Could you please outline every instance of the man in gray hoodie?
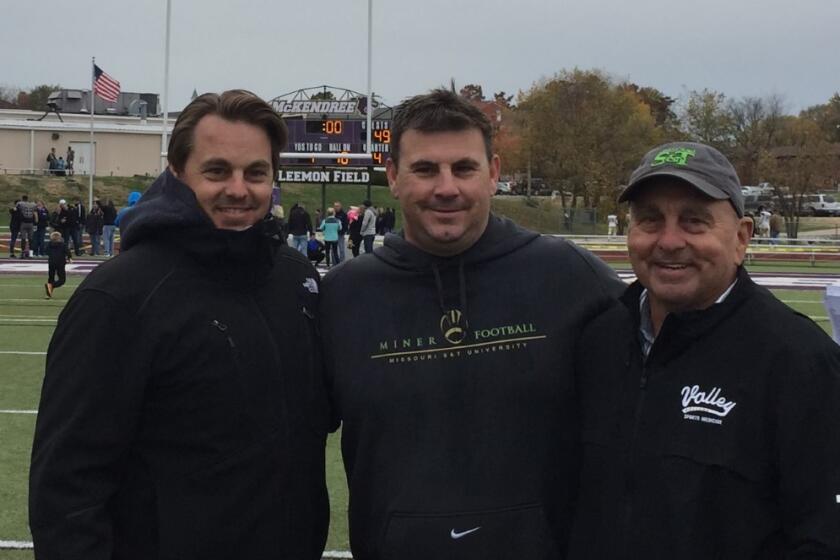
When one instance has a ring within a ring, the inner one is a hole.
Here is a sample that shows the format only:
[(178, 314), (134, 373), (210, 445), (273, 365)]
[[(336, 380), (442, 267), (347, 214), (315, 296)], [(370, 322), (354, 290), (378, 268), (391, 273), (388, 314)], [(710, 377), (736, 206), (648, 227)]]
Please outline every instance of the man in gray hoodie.
[(364, 210), (362, 221), (361, 233), (363, 240), (365, 253), (372, 253), (376, 232), (376, 212), (370, 200), (366, 200), (363, 202)]

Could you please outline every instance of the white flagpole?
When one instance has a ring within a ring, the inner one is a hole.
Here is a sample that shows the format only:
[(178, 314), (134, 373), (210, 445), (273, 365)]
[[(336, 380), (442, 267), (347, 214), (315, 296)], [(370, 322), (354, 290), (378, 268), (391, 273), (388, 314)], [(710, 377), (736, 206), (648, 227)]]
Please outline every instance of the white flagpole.
[(372, 0), (368, 0), (368, 34), (367, 57), (367, 110), (366, 121), (367, 132), (366, 137), (367, 153), (371, 158), (371, 165), (373, 165), (371, 139), (372, 141), (372, 114), (374, 110), (374, 102), (372, 94), (372, 15), (373, 9), (372, 4)]
[(163, 99), (163, 114), (161, 144), (160, 171), (162, 174), (166, 167), (168, 146), (167, 135), (168, 137), (168, 103), (170, 43), (171, 0), (166, 0), (166, 26), (165, 49), (165, 69)]
[(89, 197), (88, 212), (91, 208), (93, 203), (93, 187), (95, 168), (95, 155), (94, 132), (94, 117), (95, 95), (94, 91), (95, 85), (95, 57), (92, 57), (90, 101), (90, 136), (89, 159)]

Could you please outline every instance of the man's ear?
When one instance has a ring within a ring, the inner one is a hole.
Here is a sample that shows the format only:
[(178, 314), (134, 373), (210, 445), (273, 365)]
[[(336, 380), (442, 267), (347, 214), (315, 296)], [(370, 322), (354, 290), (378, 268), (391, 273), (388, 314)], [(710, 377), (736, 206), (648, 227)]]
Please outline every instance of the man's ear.
[(393, 197), (396, 199), (399, 199), (399, 189), (397, 181), (397, 165), (392, 158), (388, 158), (386, 161), (386, 176), (389, 184), (389, 188)]
[(496, 193), (497, 188), (497, 184), (499, 180), (501, 167), (500, 158), (498, 154), (494, 154), (489, 162), (489, 171), (491, 182), (490, 180), (491, 195)]
[(753, 234), (754, 221), (746, 217), (741, 217), (737, 225), (737, 250), (738, 262), (735, 264), (743, 264), (747, 249)]
[(175, 177), (180, 179), (178, 172), (176, 171), (172, 165), (168, 165), (168, 169)]

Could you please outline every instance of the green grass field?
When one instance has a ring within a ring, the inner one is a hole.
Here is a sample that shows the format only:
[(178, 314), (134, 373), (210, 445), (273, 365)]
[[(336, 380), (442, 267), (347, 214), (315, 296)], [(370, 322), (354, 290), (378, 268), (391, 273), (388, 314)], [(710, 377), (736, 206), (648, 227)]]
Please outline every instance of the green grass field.
[[(0, 410), (33, 410), (37, 409), (44, 367), (46, 350), (59, 313), (80, 281), (79, 277), (71, 276), (66, 286), (57, 290), (53, 300), (43, 300), (43, 276), (1, 276), (0, 281), (0, 404)], [(27, 483), (30, 452), (36, 414), (20, 414), (0, 413), (0, 536), (0, 540), (27, 541), (31, 539), (27, 524)], [(332, 518), (327, 550), (349, 551), (346, 520), (347, 490), (340, 456), (339, 435), (335, 434), (329, 437), (327, 449), (327, 469), (332, 511)], [(776, 295), (791, 306), (815, 319), (820, 326), (830, 334), (831, 329), (822, 302), (822, 291), (790, 290), (777, 290)], [(0, 560), (32, 560), (32, 550), (17, 551), (0, 550)], [(32, 352), (36, 354), (9, 354), (8, 352)]]

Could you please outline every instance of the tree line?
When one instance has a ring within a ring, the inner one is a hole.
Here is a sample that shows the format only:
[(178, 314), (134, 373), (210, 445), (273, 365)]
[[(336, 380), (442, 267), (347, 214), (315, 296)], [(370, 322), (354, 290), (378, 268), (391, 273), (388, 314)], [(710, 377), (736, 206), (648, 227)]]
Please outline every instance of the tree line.
[(596, 207), (603, 212), (616, 212), (616, 195), (646, 151), (658, 144), (670, 141), (699, 141), (716, 147), (732, 161), (744, 185), (772, 184), (776, 209), (785, 215), (790, 235), (796, 235), (801, 207), (805, 194), (840, 188), (840, 93), (835, 93), (827, 102), (807, 108), (796, 115), (786, 114), (782, 96), (729, 98), (723, 93), (707, 89), (689, 92), (679, 101), (652, 87), (616, 80), (598, 70), (564, 70), (513, 96), (501, 91), (486, 99), (480, 85), (468, 84), (459, 91), (487, 113), (496, 130), (496, 149), (501, 155), (506, 174), (522, 175), (528, 169), (560, 193), (562, 205)]
[[(785, 215), (789, 234), (796, 235), (802, 203), (807, 194), (840, 188), (840, 92), (823, 103), (809, 107), (792, 116), (785, 111), (784, 99), (777, 95), (731, 98), (715, 90), (688, 91), (679, 101), (654, 88), (617, 80), (599, 70), (563, 70), (512, 96), (503, 91), (486, 98), (480, 84), (468, 84), (459, 91), (485, 112), (496, 129), (496, 146), (508, 175), (524, 175), (528, 170), (560, 193), (563, 207), (587, 206), (609, 213), (616, 211), (616, 194), (647, 150), (666, 141), (699, 141), (716, 147), (732, 161), (744, 185), (772, 184), (777, 208)], [(0, 107), (44, 111), (49, 95), (61, 86), (42, 84), (27, 91), (0, 85)]]

